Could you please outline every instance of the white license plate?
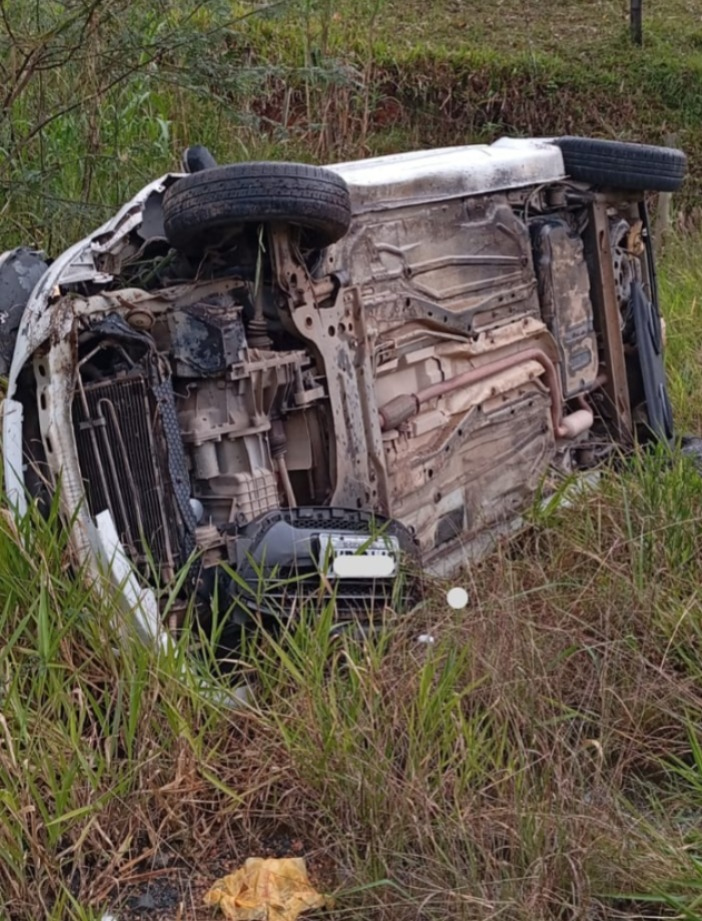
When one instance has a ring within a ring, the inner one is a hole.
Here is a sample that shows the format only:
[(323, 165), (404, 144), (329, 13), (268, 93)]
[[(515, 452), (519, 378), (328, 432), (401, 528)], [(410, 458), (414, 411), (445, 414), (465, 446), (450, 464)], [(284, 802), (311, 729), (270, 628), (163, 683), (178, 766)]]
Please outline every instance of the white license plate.
[(392, 578), (397, 572), (400, 550), (398, 538), (391, 536), (385, 536), (371, 539), (366, 535), (320, 532), (320, 566), (325, 572), (327, 576), (341, 578), (367, 579)]

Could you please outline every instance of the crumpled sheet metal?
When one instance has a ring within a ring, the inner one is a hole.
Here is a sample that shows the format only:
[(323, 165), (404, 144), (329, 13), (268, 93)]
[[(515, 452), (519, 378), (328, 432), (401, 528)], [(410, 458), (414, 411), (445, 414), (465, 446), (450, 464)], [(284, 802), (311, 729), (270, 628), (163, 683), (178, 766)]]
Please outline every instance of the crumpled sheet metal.
[(234, 921), (295, 921), (306, 910), (328, 906), (328, 899), (313, 888), (309, 881), (304, 858), (249, 858), (243, 866), (233, 873), (217, 880), (204, 897), (205, 904), (219, 907), (227, 919)]

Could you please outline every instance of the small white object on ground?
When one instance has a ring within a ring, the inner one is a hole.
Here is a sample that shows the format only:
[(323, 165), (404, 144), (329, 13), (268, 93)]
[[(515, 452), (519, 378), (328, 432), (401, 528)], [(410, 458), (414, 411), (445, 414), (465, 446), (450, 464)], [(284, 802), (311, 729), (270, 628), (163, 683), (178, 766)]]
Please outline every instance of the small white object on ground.
[(448, 591), (446, 597), (447, 602), (452, 609), (458, 610), (467, 606), (469, 598), (468, 593), (463, 587), (455, 586)]

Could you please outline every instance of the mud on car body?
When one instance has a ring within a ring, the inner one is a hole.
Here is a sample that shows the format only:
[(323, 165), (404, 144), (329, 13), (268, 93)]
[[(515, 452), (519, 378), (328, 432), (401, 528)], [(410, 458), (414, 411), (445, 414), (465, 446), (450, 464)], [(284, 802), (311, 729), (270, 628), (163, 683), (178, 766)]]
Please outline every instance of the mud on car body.
[[(185, 173), (167, 174), (146, 187), (109, 222), (49, 264), (23, 253), (33, 279), (0, 307), (15, 325), (0, 328), (11, 361), (3, 417), (5, 487), (17, 509), (57, 488), (75, 557), (94, 575), (113, 583), (145, 634), (162, 635), (158, 598), (187, 564), (182, 603), (194, 594), (204, 617), (214, 593), (238, 607), (234, 621), (256, 611), (279, 613), (306, 582), (334, 595), (340, 618), (388, 596), (404, 557), (446, 574), (517, 517), (555, 477), (592, 468), (639, 437), (671, 439), (674, 430), (665, 384), (654, 264), (644, 192), (675, 190), (683, 180), (686, 158), (676, 150), (579, 138), (500, 141), (492, 145), (429, 150), (320, 167), (271, 162), (217, 166), (204, 148), (191, 148), (184, 158)], [(16, 251), (2, 257), (8, 279), (19, 258)]]

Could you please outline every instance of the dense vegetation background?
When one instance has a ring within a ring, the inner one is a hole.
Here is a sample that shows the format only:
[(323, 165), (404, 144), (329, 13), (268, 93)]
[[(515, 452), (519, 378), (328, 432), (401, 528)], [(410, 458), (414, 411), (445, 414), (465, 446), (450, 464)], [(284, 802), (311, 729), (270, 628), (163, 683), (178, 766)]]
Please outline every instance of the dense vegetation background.
[[(685, 457), (659, 454), (604, 475), (599, 489), (575, 499), (575, 508), (535, 510), (527, 533), (463, 576), (472, 605), (458, 614), (447, 607), (441, 584), (409, 619), (388, 615), (385, 632), (365, 645), (329, 639), (329, 611), (315, 612), (281, 643), (264, 638), (241, 651), (240, 670), (256, 689), (255, 705), (232, 713), (183, 666), (185, 646), (157, 660), (140, 645), (119, 645), (110, 627), (111, 613), (70, 576), (65, 544), (54, 519), (0, 517), (0, 919), (91, 919), (126, 901), (144, 917), (210, 918), (200, 902), (205, 884), (254, 853), (306, 855), (317, 885), (336, 894), (335, 918), (406, 920), (702, 918), (702, 588), (702, 480)], [(690, 156), (690, 177), (673, 204), (678, 237), (668, 241), (661, 269), (671, 383), (680, 430), (702, 432), (700, 288), (702, 277), (697, 211), (702, 201), (702, 11), (697, 0), (646, 3), (644, 48), (629, 44), (626, 0), (289, 0), (267, 5), (219, 0), (0, 0), (0, 249), (19, 243), (37, 243), (51, 254), (100, 222), (150, 178), (175, 167), (186, 143), (207, 143), (221, 161), (270, 157), (324, 162), (429, 145), (489, 141), (502, 134), (584, 134), (661, 143), (672, 137)], [(434, 635), (435, 645), (416, 644), (421, 632)]]
[(672, 135), (691, 158), (691, 175), (679, 203), (690, 209), (702, 194), (702, 20), (697, 0), (646, 4), (645, 43), (642, 49), (630, 44), (626, 0), (444, 0), (429, 4), (414, 0), (283, 0), (270, 3), (197, 0), (75, 0), (40, 4), (29, 0), (4, 0), (0, 5), (0, 184), (4, 193), (0, 246), (30, 240), (55, 248), (107, 215), (148, 178), (175, 167), (183, 145), (207, 142), (222, 161), (267, 157), (327, 161), (429, 145), (489, 141), (510, 132), (533, 135), (592, 134), (661, 143)]

